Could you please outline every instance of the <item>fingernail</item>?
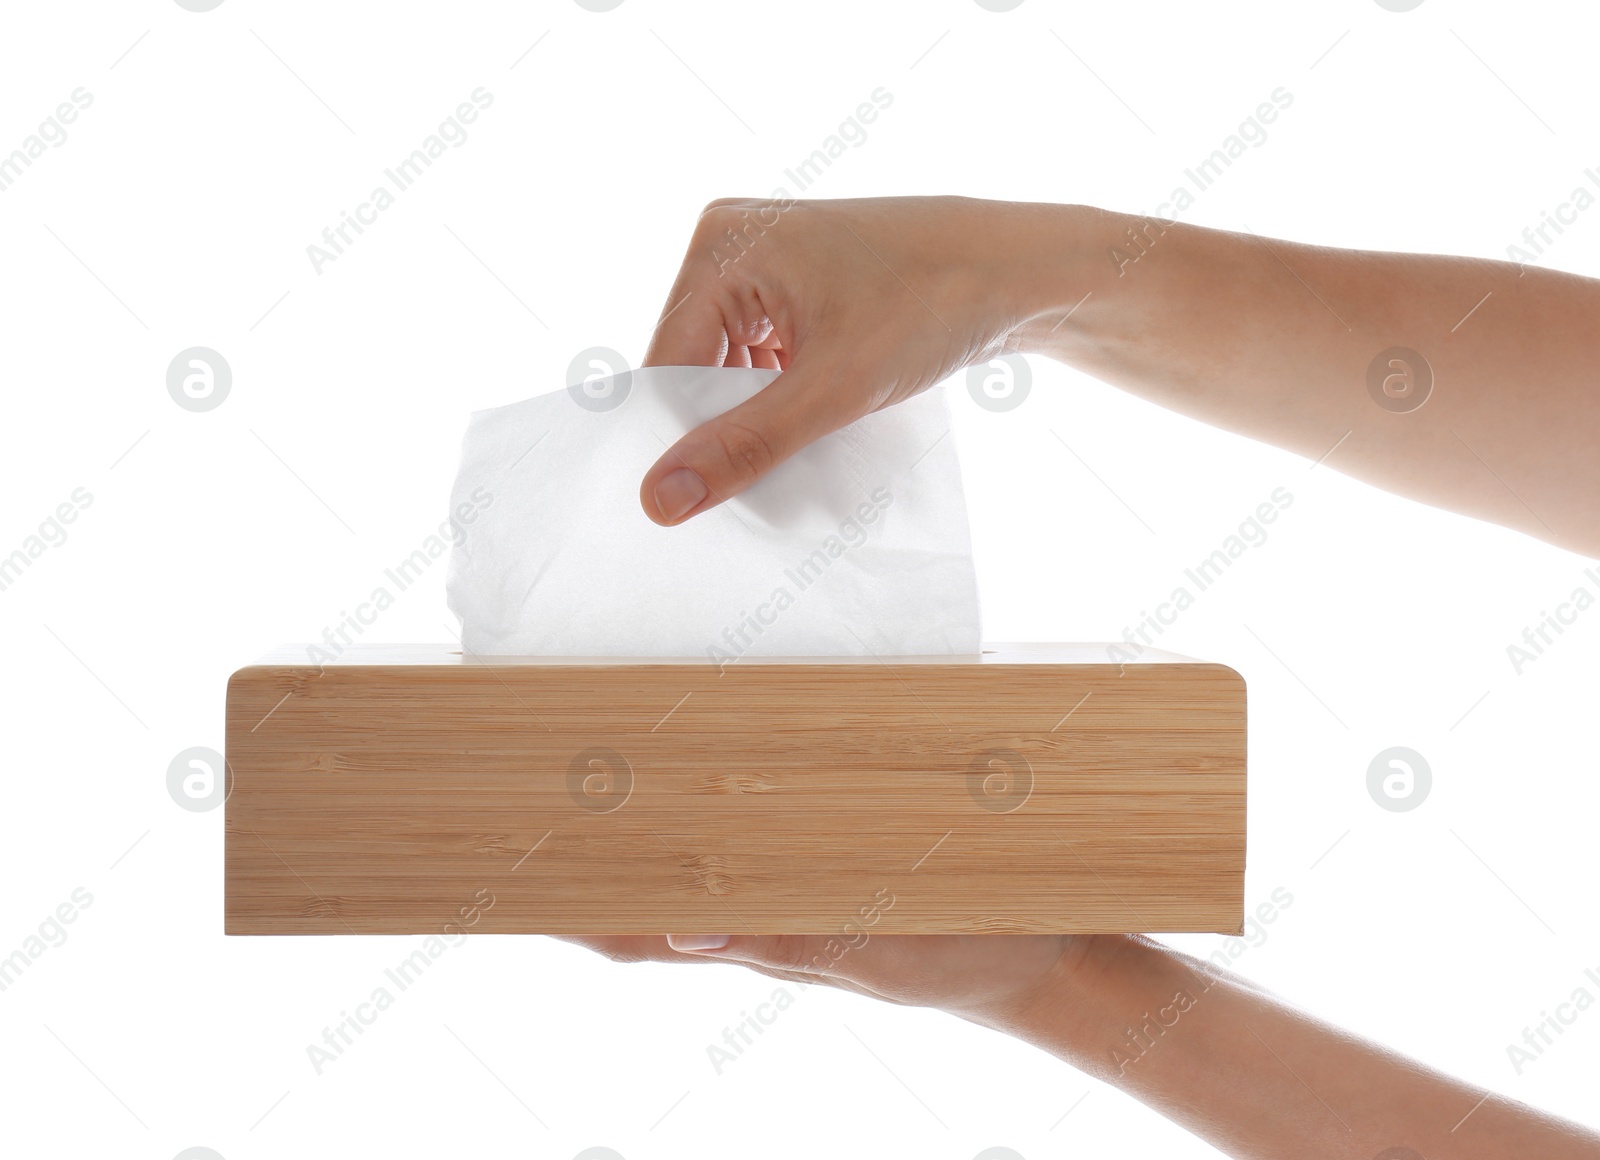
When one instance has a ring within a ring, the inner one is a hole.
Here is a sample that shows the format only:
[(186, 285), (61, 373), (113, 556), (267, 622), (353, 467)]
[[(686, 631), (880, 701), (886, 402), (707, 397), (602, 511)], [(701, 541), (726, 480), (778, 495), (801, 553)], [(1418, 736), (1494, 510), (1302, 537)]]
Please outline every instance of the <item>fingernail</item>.
[(665, 476), (655, 485), (654, 496), (661, 515), (668, 520), (677, 520), (705, 499), (708, 493), (705, 483), (689, 468), (678, 468)]
[(721, 950), (726, 948), (730, 940), (728, 935), (667, 935), (669, 946), (676, 951), (685, 952), (703, 952)]

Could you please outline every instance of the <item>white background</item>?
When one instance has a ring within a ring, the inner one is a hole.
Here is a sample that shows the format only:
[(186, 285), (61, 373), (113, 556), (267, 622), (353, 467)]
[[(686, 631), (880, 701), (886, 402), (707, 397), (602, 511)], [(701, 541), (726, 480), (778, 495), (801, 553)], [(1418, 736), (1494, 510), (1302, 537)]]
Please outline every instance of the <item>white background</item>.
[[(452, 950), (320, 1077), (305, 1053), (417, 940), (222, 937), (222, 812), (186, 813), (167, 796), (167, 763), (191, 745), (221, 749), (225, 678), (276, 644), (316, 639), (441, 521), (466, 413), (560, 386), (573, 354), (597, 343), (640, 357), (699, 208), (715, 196), (768, 194), (879, 85), (894, 103), (807, 195), (944, 193), (1152, 208), (1280, 85), (1294, 104), (1186, 215), (1189, 221), (1314, 242), (1498, 257), (1599, 164), (1589, 5), (1427, 2), (1405, 14), (1362, 0), (1315, 4), (1025, 4), (1004, 14), (961, 0), (912, 4), (680, 5), (634, 0), (601, 15), (562, 0), (436, 5), (230, 0), (202, 15), (165, 0), (6, 6), (0, 46), (0, 152), (15, 148), (79, 85), (94, 103), (0, 198), (5, 420), (0, 426), (0, 554), (8, 553), (79, 486), (94, 502), (0, 599), (7, 757), (0, 827), (0, 956), (13, 952), (80, 886), (94, 901), (0, 998), (0, 1090), (8, 1153), (166, 1158), (197, 1144), (227, 1156), (571, 1156), (599, 1144), (628, 1156), (969, 1156), (1000, 1144), (1026, 1155), (1212, 1155), (1159, 1117), (1040, 1053), (941, 1015), (811, 989), (719, 1077), (705, 1049), (777, 984), (734, 967), (620, 966), (546, 938), (484, 937)], [(1295, 497), (1276, 525), (1166, 636), (1167, 648), (1233, 665), (1250, 681), (1250, 904), (1283, 886), (1294, 899), (1237, 969), (1328, 1019), (1492, 1089), (1595, 1124), (1600, 1008), (1516, 1075), (1505, 1050), (1600, 967), (1594, 865), (1597, 610), (1518, 676), (1505, 648), (1582, 582), (1585, 561), (1502, 530), (1404, 502), (1283, 453), (1176, 418), (1038, 359), (1032, 396), (1015, 412), (989, 414), (953, 387), (989, 639), (1112, 640), (1280, 485)], [(320, 276), (305, 250), (480, 85), (495, 97), (470, 133)], [(222, 351), (235, 373), (231, 396), (208, 414), (179, 409), (164, 387), (168, 361), (193, 344)], [(1392, 744), (1425, 754), (1435, 786), (1414, 812), (1380, 810), (1364, 787), (1368, 761)], [(385, 612), (366, 639), (447, 640), (442, 565)], [(1600, 211), (1579, 218), (1544, 261), (1600, 275)], [(1175, 940), (1208, 955), (1226, 939)]]

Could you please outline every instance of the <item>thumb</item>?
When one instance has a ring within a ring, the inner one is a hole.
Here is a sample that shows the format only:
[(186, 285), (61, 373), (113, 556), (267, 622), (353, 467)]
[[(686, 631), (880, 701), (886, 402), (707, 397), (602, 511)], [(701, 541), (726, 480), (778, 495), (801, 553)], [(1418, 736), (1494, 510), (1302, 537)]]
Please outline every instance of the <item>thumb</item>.
[(647, 472), (641, 484), (640, 500), (645, 513), (656, 523), (670, 527), (738, 495), (799, 449), (863, 416), (873, 391), (846, 389), (846, 376), (817, 369), (814, 364), (790, 367), (750, 399), (682, 436)]

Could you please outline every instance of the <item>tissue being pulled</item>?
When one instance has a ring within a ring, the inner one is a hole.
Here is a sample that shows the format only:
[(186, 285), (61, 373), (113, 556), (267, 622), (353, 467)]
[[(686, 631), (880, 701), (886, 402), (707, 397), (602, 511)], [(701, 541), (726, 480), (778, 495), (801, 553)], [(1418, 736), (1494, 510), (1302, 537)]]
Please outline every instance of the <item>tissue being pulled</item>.
[(673, 528), (656, 526), (642, 512), (637, 493), (644, 473), (680, 435), (751, 397), (779, 372), (745, 368), (654, 367), (627, 372), (472, 415), (451, 500), (452, 513), (465, 513), (449, 567), (448, 605), (461, 619), (466, 654), (675, 658), (725, 663), (760, 656), (976, 654), (980, 649), (979, 611), (965, 503), (947, 406), (937, 390), (869, 416), (801, 451), (740, 495)]

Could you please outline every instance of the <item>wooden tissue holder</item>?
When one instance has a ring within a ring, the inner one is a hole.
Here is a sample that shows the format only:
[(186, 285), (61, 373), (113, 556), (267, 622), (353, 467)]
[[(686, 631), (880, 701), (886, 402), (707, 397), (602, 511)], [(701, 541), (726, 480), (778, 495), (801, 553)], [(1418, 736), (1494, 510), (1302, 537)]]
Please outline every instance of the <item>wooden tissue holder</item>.
[(232, 675), (227, 691), (226, 930), (229, 934), (592, 933), (811, 933), (851, 939), (874, 933), (1242, 931), (1246, 810), (1245, 682), (1232, 669), (1151, 650), (1121, 665), (1100, 645), (995, 645), (972, 657), (750, 659), (722, 666), (702, 660), (467, 657), (445, 645), (356, 645), (324, 665), (308, 660), (306, 648), (285, 648)]

